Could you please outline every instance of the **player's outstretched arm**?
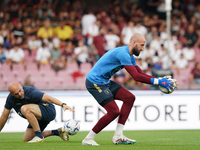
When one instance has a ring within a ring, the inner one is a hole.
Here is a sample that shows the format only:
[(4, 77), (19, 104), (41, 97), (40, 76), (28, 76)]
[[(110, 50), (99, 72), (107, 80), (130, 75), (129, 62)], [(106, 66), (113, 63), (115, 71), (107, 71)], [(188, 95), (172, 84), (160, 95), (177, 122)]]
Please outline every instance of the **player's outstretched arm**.
[(151, 78), (157, 78), (152, 76), (151, 76), (144, 73), (139, 66), (135, 66), (135, 67), (139, 73)]
[(144, 83), (155, 85), (159, 85), (168, 89), (169, 92), (173, 87), (173, 83), (169, 82), (171, 81), (166, 78), (164, 78), (158, 79), (154, 77), (152, 79), (151, 76), (149, 76), (145, 74), (145, 75), (138, 72), (135, 66), (131, 65), (124, 65), (124, 67), (129, 73), (133, 78), (134, 80)]
[(46, 94), (44, 94), (42, 100), (42, 101), (47, 102), (49, 102), (57, 105), (63, 107), (64, 112), (66, 110), (70, 110), (68, 111), (74, 112), (74, 110), (70, 107), (65, 104), (66, 105), (63, 105), (64, 103), (57, 99)]
[(3, 112), (0, 118), (0, 131), (1, 131), (5, 124), (7, 120), (10, 113), (10, 110), (9, 110), (4, 107), (4, 108)]

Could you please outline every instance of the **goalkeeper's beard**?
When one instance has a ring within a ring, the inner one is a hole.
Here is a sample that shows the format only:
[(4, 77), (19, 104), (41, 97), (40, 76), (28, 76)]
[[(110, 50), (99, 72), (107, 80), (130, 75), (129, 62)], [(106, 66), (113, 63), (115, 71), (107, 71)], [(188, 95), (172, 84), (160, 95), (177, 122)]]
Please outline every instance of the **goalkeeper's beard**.
[(140, 52), (138, 49), (137, 45), (132, 49), (132, 53), (136, 56), (139, 56)]

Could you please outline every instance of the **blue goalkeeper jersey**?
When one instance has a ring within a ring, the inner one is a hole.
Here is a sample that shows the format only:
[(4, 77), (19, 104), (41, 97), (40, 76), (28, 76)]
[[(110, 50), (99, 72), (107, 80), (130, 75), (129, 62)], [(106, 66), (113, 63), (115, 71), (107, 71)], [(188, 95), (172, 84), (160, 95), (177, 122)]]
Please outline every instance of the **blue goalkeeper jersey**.
[(118, 71), (124, 68), (123, 65), (132, 65), (137, 66), (134, 56), (130, 56), (129, 49), (128, 45), (127, 46), (121, 47), (115, 48), (109, 51), (101, 57), (90, 71), (87, 76), (86, 78), (91, 82), (97, 84), (106, 84), (110, 82), (110, 80), (109, 79)]

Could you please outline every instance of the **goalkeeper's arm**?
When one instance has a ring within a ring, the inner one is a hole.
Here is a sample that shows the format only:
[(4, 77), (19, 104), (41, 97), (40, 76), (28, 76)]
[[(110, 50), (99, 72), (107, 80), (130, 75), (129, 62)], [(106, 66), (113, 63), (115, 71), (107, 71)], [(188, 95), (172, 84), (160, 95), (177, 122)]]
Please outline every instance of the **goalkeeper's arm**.
[[(168, 89), (168, 92), (170, 87), (171, 89), (173, 84), (168, 80), (166, 78), (158, 79), (155, 77), (144, 74), (138, 66), (137, 70), (136, 67), (132, 65), (124, 65), (124, 67), (133, 78), (136, 82), (137, 81), (144, 83), (155, 85), (159, 85)], [(140, 73), (141, 72), (143, 73)]]

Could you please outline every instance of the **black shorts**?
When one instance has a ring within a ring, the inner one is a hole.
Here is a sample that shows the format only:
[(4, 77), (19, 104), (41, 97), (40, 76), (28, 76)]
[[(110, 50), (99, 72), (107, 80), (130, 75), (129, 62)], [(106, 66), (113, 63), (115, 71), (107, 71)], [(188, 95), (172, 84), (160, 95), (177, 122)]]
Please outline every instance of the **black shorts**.
[[(40, 126), (40, 130), (43, 131), (50, 122), (50, 121), (54, 120), (56, 116), (56, 112), (55, 107), (53, 104), (45, 103), (47, 102), (44, 102), (37, 104), (39, 107), (41, 111), (42, 116), (41, 120), (38, 120), (39, 126)], [(29, 124), (27, 128), (31, 128), (33, 127)]]
[(111, 101), (113, 101), (115, 97), (115, 96), (118, 91), (122, 86), (119, 84), (111, 80), (110, 79), (110, 83), (106, 84), (96, 84), (91, 82), (87, 79), (86, 78), (86, 82), (85, 82), (87, 90), (88, 90), (101, 106), (103, 106)]

